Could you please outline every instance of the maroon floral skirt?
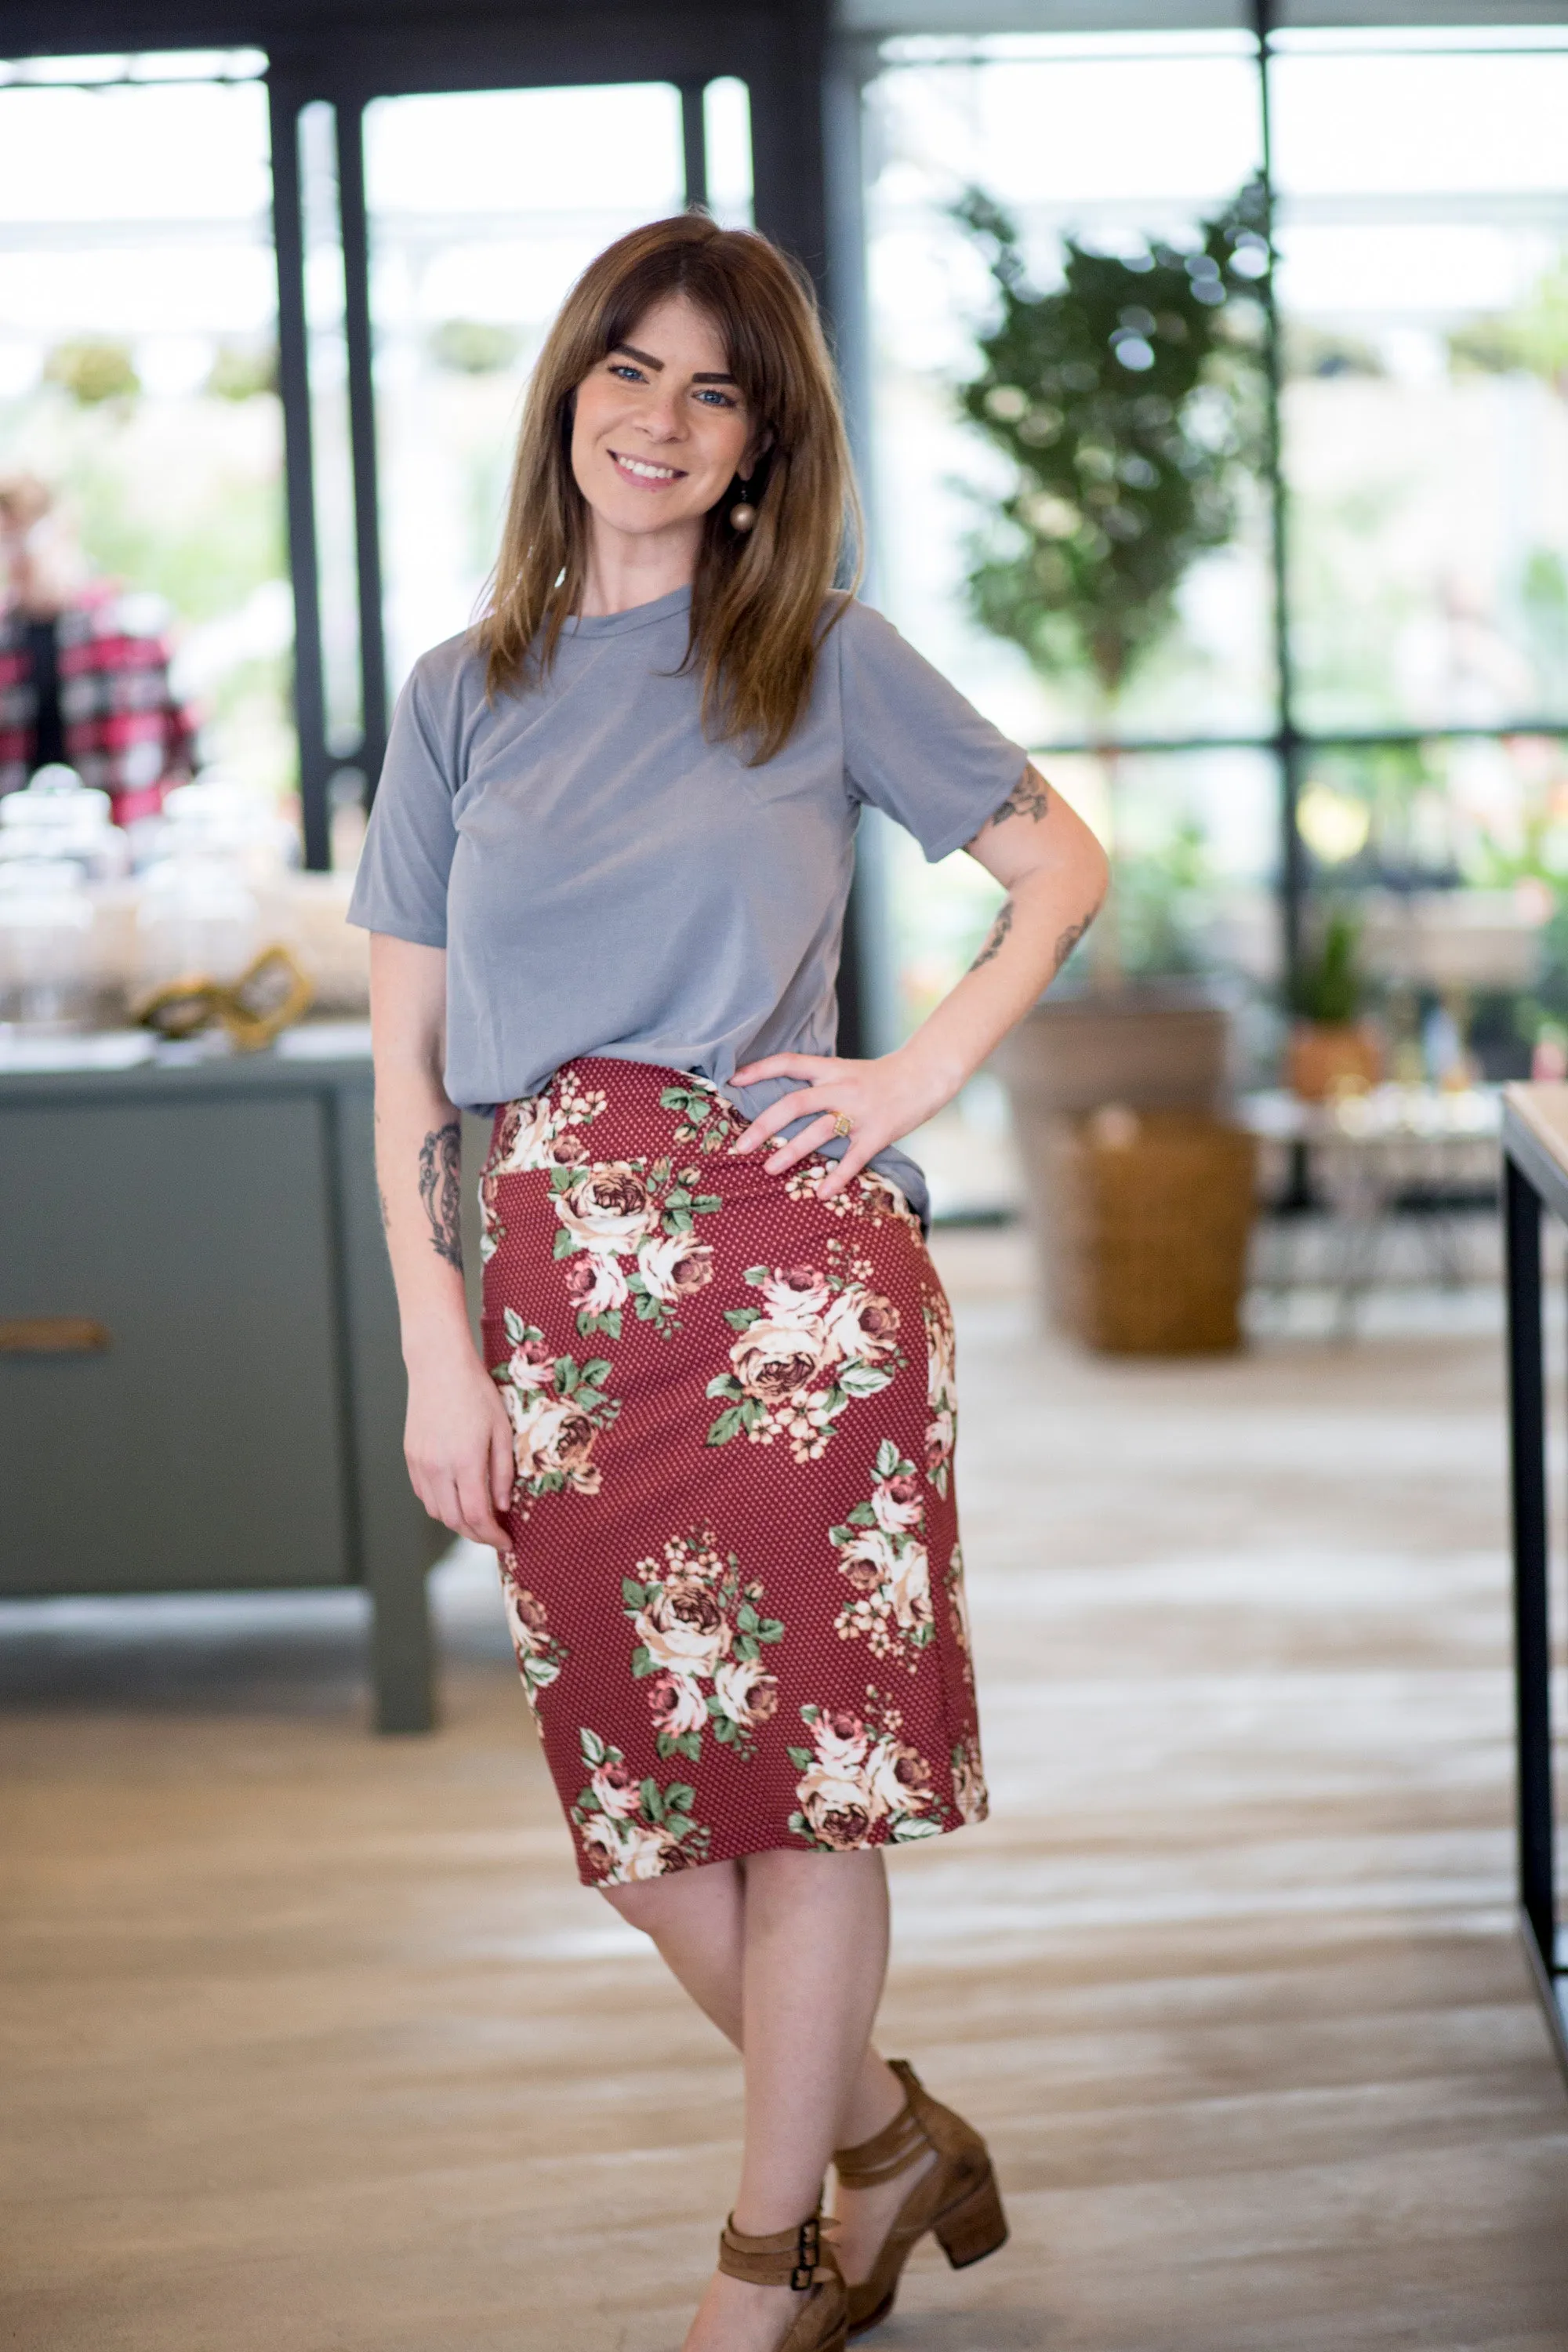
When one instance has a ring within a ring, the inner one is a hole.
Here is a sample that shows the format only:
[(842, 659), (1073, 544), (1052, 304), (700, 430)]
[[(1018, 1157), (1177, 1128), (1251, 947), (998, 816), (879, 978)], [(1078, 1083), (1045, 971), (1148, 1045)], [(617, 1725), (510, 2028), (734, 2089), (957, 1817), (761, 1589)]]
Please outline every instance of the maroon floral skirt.
[(897, 1188), (868, 1172), (826, 1203), (814, 1192), (825, 1163), (812, 1158), (780, 1178), (725, 1153), (744, 1122), (706, 1082), (662, 1066), (593, 1057), (565, 1065), (540, 1094), (500, 1108), (483, 1176), (485, 1352), (512, 1422), (517, 1477), (501, 1580), (521, 1674), (588, 1884), (619, 1884), (775, 1847), (841, 1850), (918, 1840), (984, 1817), (985, 1807), (952, 1479), (955, 1403), (952, 1314), (917, 1224)]

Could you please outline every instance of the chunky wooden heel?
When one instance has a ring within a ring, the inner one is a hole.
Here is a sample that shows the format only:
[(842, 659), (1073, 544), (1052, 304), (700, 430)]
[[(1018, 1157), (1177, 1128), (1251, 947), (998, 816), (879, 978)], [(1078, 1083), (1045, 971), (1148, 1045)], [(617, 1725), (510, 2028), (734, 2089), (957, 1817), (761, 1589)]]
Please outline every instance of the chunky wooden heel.
[(952, 2268), (962, 2269), (997, 2250), (1007, 2239), (1008, 2228), (994, 2173), (988, 2166), (985, 2179), (967, 2198), (941, 2215), (931, 2226)]
[(888, 2062), (905, 2088), (905, 2105), (889, 2126), (864, 2144), (835, 2153), (834, 2164), (841, 2186), (862, 2189), (890, 2180), (923, 2162), (925, 2166), (893, 2220), (869, 2277), (848, 2287), (848, 2336), (858, 2336), (881, 2323), (893, 2308), (902, 2268), (916, 2242), (929, 2231), (936, 2236), (953, 2268), (963, 2267), (997, 2250), (1007, 2238), (1008, 2229), (989, 2154), (982, 2137), (958, 2115), (930, 2097), (907, 2061)]
[(722, 2273), (755, 2284), (790, 2287), (803, 2299), (798, 2313), (777, 2352), (846, 2352), (848, 2298), (831, 2244), (823, 2237), (820, 2217), (814, 2214), (795, 2228), (775, 2233), (753, 2235), (736, 2231), (731, 2215), (721, 2235), (718, 2268)]

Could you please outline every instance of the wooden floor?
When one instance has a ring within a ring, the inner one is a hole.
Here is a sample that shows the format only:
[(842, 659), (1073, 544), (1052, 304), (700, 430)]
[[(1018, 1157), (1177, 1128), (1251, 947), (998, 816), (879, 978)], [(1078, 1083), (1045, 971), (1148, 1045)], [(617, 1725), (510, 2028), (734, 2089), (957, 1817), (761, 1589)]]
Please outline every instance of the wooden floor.
[[(1366, 1339), (1353, 1350), (1277, 1338), (1234, 1363), (1131, 1368), (1085, 1362), (1038, 1340), (1020, 1296), (1018, 1245), (1000, 1234), (949, 1241), (965, 1386), (963, 1495), (995, 1819), (896, 1860), (899, 1944), (883, 2036), (992, 2135), (1016, 2229), (1000, 2257), (956, 2276), (921, 2252), (881, 2346), (889, 2352), (1561, 2352), (1568, 2343), (1568, 2105), (1511, 1933), (1498, 1345), (1487, 1329)], [(705, 2271), (734, 2172), (737, 2069), (597, 1897), (580, 1890), (499, 1636), (489, 1589), (460, 1559), (447, 1580), (447, 1720), (437, 1738), (379, 1743), (364, 1735), (353, 1602), (184, 1605), (132, 1622), (100, 1607), (17, 1622), (5, 1648), (8, 1899), (4, 1998), (5, 2188), (0, 2344), (40, 2352), (668, 2352)]]

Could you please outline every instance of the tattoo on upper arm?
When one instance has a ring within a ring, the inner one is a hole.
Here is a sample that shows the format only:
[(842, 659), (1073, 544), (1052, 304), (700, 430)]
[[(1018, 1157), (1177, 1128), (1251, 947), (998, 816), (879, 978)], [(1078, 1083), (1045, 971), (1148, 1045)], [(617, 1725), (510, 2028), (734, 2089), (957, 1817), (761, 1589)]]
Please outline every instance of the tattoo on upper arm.
[(1014, 913), (1012, 900), (1008, 899), (1001, 907), (981, 948), (970, 968), (971, 971), (978, 971), (999, 953), (1012, 927)]
[(1026, 764), (1023, 775), (1007, 798), (989, 817), (982, 831), (999, 824), (1015, 816), (1024, 815), (1037, 823), (1049, 813), (1049, 791), (1045, 780), (1031, 763)]
[(1087, 934), (1100, 910), (1098, 903), (1079, 920), (1067, 929), (1060, 936), (1056, 946), (1053, 968), (1053, 977), (1059, 972), (1074, 950)]
[(463, 1266), (461, 1237), (460, 1122), (455, 1119), (426, 1135), (419, 1151), (418, 1188), (432, 1231), (432, 1245), (438, 1255), (461, 1273)]

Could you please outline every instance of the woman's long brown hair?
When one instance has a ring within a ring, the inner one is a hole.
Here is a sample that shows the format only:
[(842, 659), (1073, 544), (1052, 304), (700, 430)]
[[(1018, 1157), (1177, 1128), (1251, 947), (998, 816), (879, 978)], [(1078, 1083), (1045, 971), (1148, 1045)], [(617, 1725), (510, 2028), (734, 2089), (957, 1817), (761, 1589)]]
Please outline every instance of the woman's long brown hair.
[(499, 558), (479, 633), (490, 694), (516, 688), (549, 671), (563, 624), (580, 604), (585, 576), (588, 512), (570, 464), (575, 389), (659, 299), (683, 294), (712, 320), (754, 425), (769, 441), (749, 492), (758, 518), (750, 533), (737, 533), (727, 520), (738, 492), (726, 495), (706, 517), (693, 586), (687, 668), (700, 674), (703, 724), (716, 739), (745, 741), (752, 765), (770, 760), (788, 740), (808, 700), (828, 596), (847, 566), (858, 572), (859, 516), (833, 367), (809, 284), (767, 238), (690, 214), (638, 227), (600, 254), (572, 289), (548, 335), (529, 383)]

